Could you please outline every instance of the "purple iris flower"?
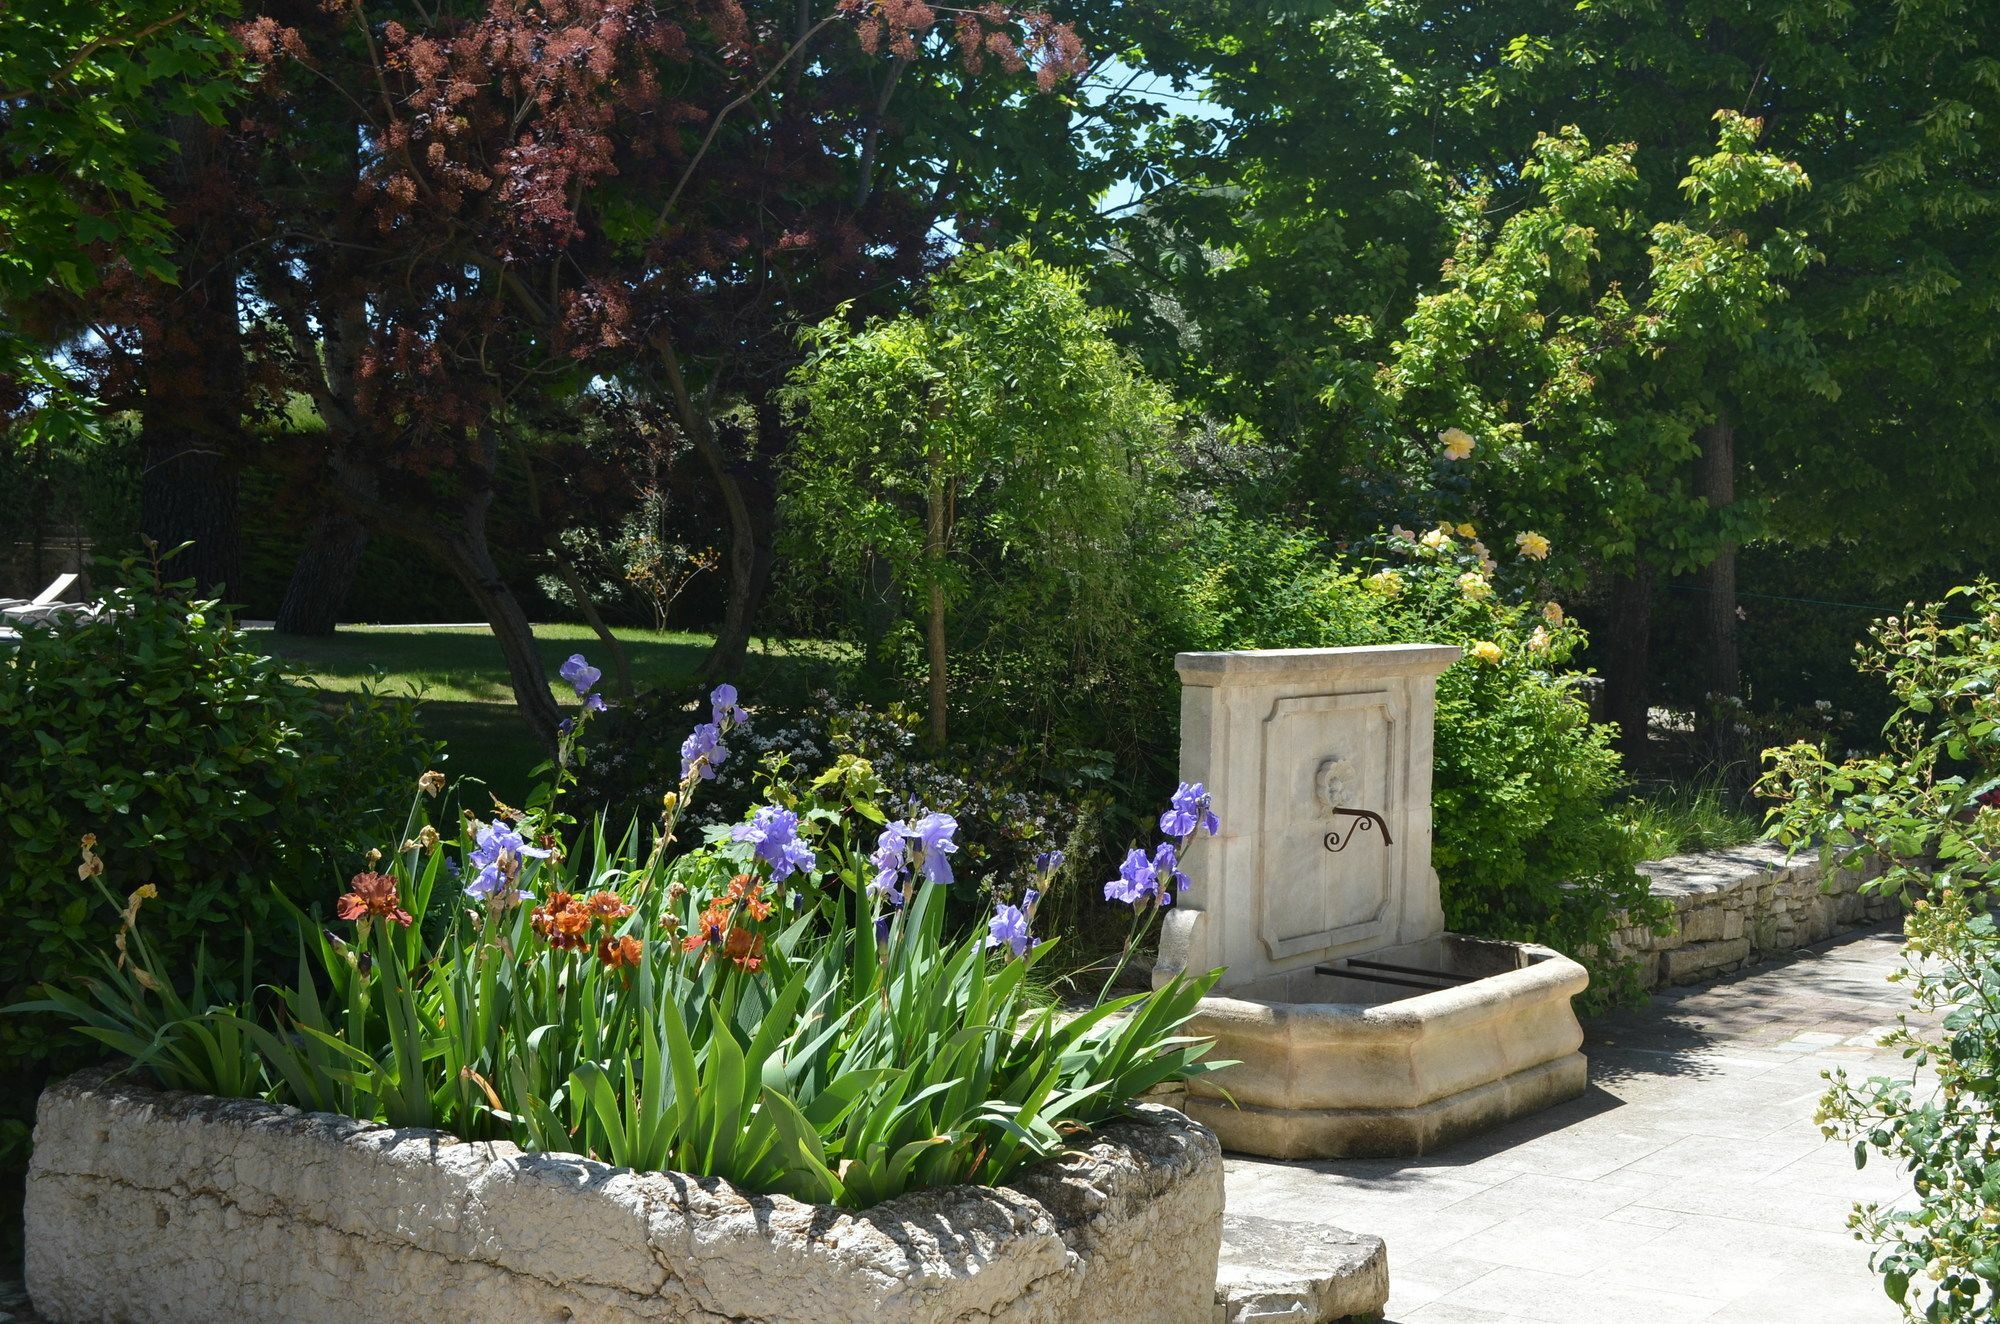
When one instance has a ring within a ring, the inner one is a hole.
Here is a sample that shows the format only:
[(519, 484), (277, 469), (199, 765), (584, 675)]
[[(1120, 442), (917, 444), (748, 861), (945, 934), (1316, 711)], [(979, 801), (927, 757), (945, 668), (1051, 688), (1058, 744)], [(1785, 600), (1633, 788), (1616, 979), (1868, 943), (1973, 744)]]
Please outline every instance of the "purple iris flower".
[(697, 726), (681, 747), (681, 778), (684, 782), (698, 765), (701, 779), (712, 780), (716, 777), (715, 769), (727, 760), (729, 752), (720, 742), (721, 732), (715, 723), (704, 723)]
[(1157, 847), (1152, 863), (1155, 886), (1160, 893), (1162, 906), (1171, 905), (1176, 895), (1190, 883), (1188, 876), (1178, 868), (1177, 851), (1171, 842), (1163, 842)]
[(1050, 877), (1063, 864), (1065, 857), (1061, 850), (1051, 850), (1037, 854), (1033, 866), (1036, 877), (1044, 879)]
[(989, 923), (989, 933), (985, 944), (988, 949), (1002, 945), (1009, 947), (1015, 957), (1023, 957), (1033, 944), (1028, 915), (1022, 908), (1006, 903), (1001, 903), (996, 906)]
[(574, 732), (575, 726), (573, 718), (565, 717), (559, 721), (557, 729), (560, 735), (566, 736)]
[(1203, 783), (1181, 783), (1171, 798), (1170, 808), (1161, 815), (1158, 825), (1162, 834), (1171, 838), (1189, 838), (1200, 828), (1212, 837), (1219, 832), (1219, 819), (1212, 807), (1212, 798), (1206, 791)]
[(879, 835), (876, 849), (868, 858), (877, 871), (875, 878), (868, 886), (869, 891), (885, 896), (895, 906), (903, 906), (905, 898), (900, 885), (907, 864), (907, 826), (900, 822), (891, 822)]
[(793, 811), (767, 805), (759, 808), (751, 822), (737, 825), (731, 832), (732, 840), (752, 843), (755, 856), (769, 864), (773, 882), (781, 881), (797, 870), (812, 870), (816, 864), (816, 854), (796, 837), (798, 818)]
[(528, 844), (515, 827), (503, 819), (497, 818), (477, 831), (471, 862), (478, 867), (478, 873), (465, 888), (466, 894), (482, 899), (492, 899), (504, 896), (509, 900), (522, 900), (526, 894), (517, 890), (508, 895), (513, 880), (518, 877), (524, 858), (545, 859), (550, 851)]
[(602, 712), (607, 710), (608, 704), (602, 695), (593, 693), (586, 697), (583, 704), (584, 709), (591, 712)]
[(738, 704), (738, 692), (732, 684), (724, 683), (717, 686), (711, 693), (711, 721), (719, 727), (740, 722), (744, 719), (745, 713)]
[(948, 856), (958, 850), (953, 838), (958, 826), (954, 818), (948, 814), (933, 812), (925, 815), (902, 831), (919, 849), (917, 865), (925, 880), (937, 884), (950, 884), (953, 880), (953, 873)]
[(601, 678), (602, 672), (589, 664), (581, 653), (571, 655), (559, 668), (559, 676), (571, 685), (578, 697), (586, 696)]
[(1104, 894), (1107, 900), (1121, 902), (1138, 907), (1159, 899), (1159, 891), (1153, 863), (1142, 848), (1132, 847), (1121, 864), (1118, 877), (1104, 884)]

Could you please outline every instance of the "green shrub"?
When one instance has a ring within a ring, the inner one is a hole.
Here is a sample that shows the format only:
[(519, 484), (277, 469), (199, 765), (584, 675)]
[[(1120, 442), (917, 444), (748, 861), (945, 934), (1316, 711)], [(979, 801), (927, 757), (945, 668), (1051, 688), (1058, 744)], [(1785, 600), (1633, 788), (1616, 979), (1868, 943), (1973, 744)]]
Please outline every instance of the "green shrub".
[(1591, 964), (1596, 1001), (1636, 995), (1634, 971), (1603, 956), (1611, 933), (1623, 923), (1650, 923), (1658, 909), (1637, 871), (1637, 846), (1612, 803), (1622, 778), (1609, 727), (1593, 723), (1577, 686), (1583, 674), (1565, 669), (1584, 637), (1555, 604), (1531, 605), (1534, 571), (1522, 557), (1509, 566), (1484, 568), (1473, 534), (1443, 531), (1382, 539), (1369, 560), (1356, 552), (1330, 556), (1314, 538), (1222, 511), (1200, 522), (1190, 554), (1191, 646), (1202, 648), (1315, 647), (1413, 642), (1455, 643), (1467, 651), (1438, 681), (1435, 752), (1433, 864), (1440, 876), (1448, 923), (1458, 932), (1547, 943)]
[[(955, 816), (965, 833), (953, 865), (963, 885), (952, 890), (953, 915), (962, 917), (1025, 873), (1036, 856), (1056, 848), (1070, 861), (1043, 890), (1041, 913), (1047, 931), (1073, 937), (1087, 931), (1110, 942), (1117, 918), (1103, 906), (1099, 886), (1126, 841), (1096, 843), (1111, 807), (1113, 770), (1104, 756), (1073, 750), (1054, 760), (1039, 746), (963, 742), (939, 753), (924, 750), (921, 715), (904, 704), (872, 705), (819, 691), (804, 708), (759, 703), (729, 745), (734, 753), (706, 783), (687, 821), (700, 827), (734, 823), (758, 801), (769, 778), (845, 757), (866, 760), (881, 780), (883, 804), (894, 814), (910, 813), (919, 805)], [(694, 700), (682, 693), (653, 693), (608, 715), (603, 735), (577, 772), (578, 800), (598, 812), (633, 804), (656, 804), (679, 784), (678, 748)], [(1058, 961), (1084, 958), (1073, 942)]]
[(1854, 1142), (1857, 1165), (1873, 1150), (1912, 1172), (1919, 1207), (1856, 1206), (1849, 1226), (1878, 1245), (1872, 1262), (1908, 1318), (1939, 1322), (1992, 1320), (2000, 1306), (2000, 976), (2000, 942), (1990, 910), (2000, 892), (2000, 588), (1983, 581), (1951, 592), (1941, 602), (1879, 621), (1859, 650), (1859, 669), (1884, 681), (1895, 705), (1882, 734), (1882, 752), (1833, 762), (1821, 746), (1805, 742), (1766, 752), (1770, 767), (1760, 789), (1779, 803), (1773, 813), (1776, 835), (1797, 847), (1817, 843), (1828, 853), (1861, 851), (1884, 862), (1884, 872), (1864, 888), (1914, 901), (1907, 923), (1906, 968), (1894, 977), (1910, 985), (1921, 1028), (1905, 1025), (1886, 1040), (1935, 1077), (1919, 1086), (1909, 1071), (1856, 1084), (1839, 1072), (1819, 1111), (1824, 1131)]
[[(288, 680), (278, 664), (258, 653), (217, 603), (189, 600), (185, 586), (161, 586), (156, 568), (134, 563), (120, 568), (127, 586), (104, 594), (104, 615), (25, 632), (17, 649), (0, 661), (0, 901), (12, 919), (0, 940), (0, 1005), (72, 964), (80, 941), (101, 933), (110, 913), (87, 880), (99, 859), (127, 890), (149, 884), (159, 893), (149, 912), (151, 933), (163, 958), (186, 962), (204, 939), (227, 948), (283, 912), (275, 890), (316, 896), (363, 845), (359, 833), (389, 830), (355, 807), (376, 803), (420, 772), (430, 749), (417, 737), (409, 704), (345, 696), (330, 702)], [(48, 1023), (0, 1017), (0, 1053), (15, 1067), (0, 1102), (0, 1116), (17, 1121), (26, 1116), (52, 1055), (78, 1051)]]

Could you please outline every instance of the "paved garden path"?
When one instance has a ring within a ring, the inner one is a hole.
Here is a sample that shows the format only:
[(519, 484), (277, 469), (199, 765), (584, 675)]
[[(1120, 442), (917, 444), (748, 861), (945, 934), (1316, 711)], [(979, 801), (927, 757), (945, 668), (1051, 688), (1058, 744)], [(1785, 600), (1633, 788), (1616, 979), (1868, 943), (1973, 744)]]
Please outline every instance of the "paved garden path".
[(1874, 1046), (1905, 1005), (1902, 987), (1884, 982), (1897, 965), (1899, 935), (1885, 931), (1854, 935), (1709, 985), (1661, 992), (1645, 1008), (1588, 1024), (1591, 1089), (1576, 1101), (1424, 1159), (1291, 1164), (1232, 1158), (1227, 1167), (1230, 1212), (1336, 1225), (1386, 1238), (1392, 1289), (1386, 1318), (1396, 1324), (1665, 1324), (1697, 1320), (1753, 1324), (1890, 1324), (1901, 1317), (1867, 1267), (1868, 1250), (1844, 1229), (1852, 1201), (1909, 1198), (1908, 1179), (1878, 1159), (1857, 1173), (1849, 1147), (1822, 1138), (1812, 1119), (1827, 1068), (1862, 1076), (1908, 1070), (1899, 1055)]

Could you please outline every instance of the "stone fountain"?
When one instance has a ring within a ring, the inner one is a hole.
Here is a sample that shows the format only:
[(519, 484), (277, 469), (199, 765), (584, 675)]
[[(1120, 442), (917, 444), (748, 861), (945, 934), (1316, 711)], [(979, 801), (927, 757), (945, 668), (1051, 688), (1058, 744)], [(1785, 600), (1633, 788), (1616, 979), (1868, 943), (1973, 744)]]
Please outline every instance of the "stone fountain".
[(1437, 877), (1431, 867), (1431, 769), (1436, 680), (1460, 653), (1447, 645), (1182, 653), (1182, 780), (1206, 782), (1222, 820), (1221, 834), (1192, 845), (1185, 866), (1192, 882), (1166, 916), (1154, 978), (1227, 967), (1189, 1029), (1218, 1040), (1213, 1055), (1239, 1064), (1193, 1081), (1188, 1110), (1235, 1151), (1284, 1158), (1416, 1155), (1579, 1094), (1587, 1086), (1582, 1034), (1570, 1002), (1588, 983), (1582, 966), (1546, 946), (1476, 939), (1446, 932)]

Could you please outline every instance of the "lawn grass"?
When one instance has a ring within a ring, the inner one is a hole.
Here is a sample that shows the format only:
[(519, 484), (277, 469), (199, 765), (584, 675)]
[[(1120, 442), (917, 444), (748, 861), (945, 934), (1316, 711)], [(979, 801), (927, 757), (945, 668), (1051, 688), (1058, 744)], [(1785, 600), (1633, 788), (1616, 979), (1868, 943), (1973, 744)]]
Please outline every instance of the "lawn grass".
[[(530, 773), (545, 757), (516, 710), (502, 654), (487, 626), (343, 626), (331, 637), (302, 637), (260, 632), (254, 641), (301, 675), (329, 691), (356, 694), (367, 688), (390, 694), (416, 694), (421, 701), (419, 721), (427, 737), (445, 741), (451, 774), (479, 776), (500, 798), (518, 801), (529, 790)], [(762, 701), (797, 702), (829, 680), (842, 654), (837, 646), (807, 640), (756, 640), (741, 674), (733, 679), (741, 691)], [(619, 628), (613, 630), (628, 654), (636, 689), (676, 688), (692, 682), (712, 643), (712, 635)], [(586, 625), (544, 624), (533, 627), (553, 691), (569, 707), (576, 701), (568, 686), (556, 678), (556, 669), (569, 654), (581, 652), (605, 672), (604, 691), (616, 703), (615, 677), (602, 641)]]

